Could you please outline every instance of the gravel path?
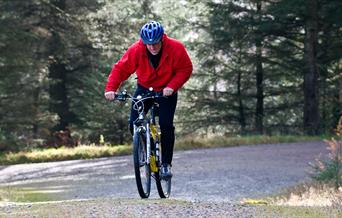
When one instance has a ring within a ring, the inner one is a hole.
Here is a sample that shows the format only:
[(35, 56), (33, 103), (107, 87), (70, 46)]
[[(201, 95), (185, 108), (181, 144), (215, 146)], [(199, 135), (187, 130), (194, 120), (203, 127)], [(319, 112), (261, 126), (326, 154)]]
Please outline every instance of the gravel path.
[[(111, 217), (176, 217), (178, 218), (201, 217), (205, 218), (210, 217), (233, 217), (231, 218), (256, 217), (256, 213), (260, 214), (256, 207), (247, 207), (225, 203), (193, 202), (186, 202), (170, 200), (163, 201), (161, 200), (146, 200), (108, 199), (101, 199), (101, 202), (96, 200), (78, 201), (69, 202), (61, 204), (62, 203), (35, 204), (23, 205), (7, 206), (5, 210), (1, 214), (1, 207), (0, 212), (1, 217), (63, 217), (90, 217), (88, 218)], [(271, 218), (275, 216), (267, 216)]]
[[(151, 190), (151, 200), (145, 201), (135, 199), (139, 199), (136, 188), (133, 172), (132, 157), (128, 156), (118, 157), (48, 163), (15, 165), (0, 167), (0, 184), (4, 187), (15, 187), (43, 191), (55, 200), (107, 199), (103, 201), (103, 207), (114, 199), (117, 204), (116, 211), (130, 211), (119, 202), (125, 202), (139, 208), (142, 202), (147, 202), (150, 207), (160, 207), (166, 214), (172, 210), (172, 214), (186, 212), (185, 208), (199, 207), (208, 212), (202, 217), (207, 217), (209, 211), (218, 213), (212, 217), (224, 217), (228, 215), (234, 217), (231, 213), (244, 214), (248, 217), (253, 217), (254, 208), (237, 206), (243, 198), (254, 198), (261, 197), (278, 192), (285, 188), (309, 179), (307, 172), (310, 168), (308, 164), (320, 153), (326, 153), (326, 145), (322, 142), (306, 142), (302, 143), (278, 144), (195, 150), (175, 152), (173, 168), (174, 175), (171, 200), (163, 201), (159, 200), (155, 186)], [(147, 214), (138, 214), (132, 213), (129, 217), (147, 216)], [(201, 209), (197, 214), (189, 214), (192, 216), (201, 217)], [(176, 201), (173, 207), (166, 202)], [(91, 200), (84, 205), (91, 204)], [(189, 209), (189, 213), (193, 211), (197, 211)], [(222, 208), (222, 215), (219, 208)], [(121, 216), (117, 212), (116, 216)]]

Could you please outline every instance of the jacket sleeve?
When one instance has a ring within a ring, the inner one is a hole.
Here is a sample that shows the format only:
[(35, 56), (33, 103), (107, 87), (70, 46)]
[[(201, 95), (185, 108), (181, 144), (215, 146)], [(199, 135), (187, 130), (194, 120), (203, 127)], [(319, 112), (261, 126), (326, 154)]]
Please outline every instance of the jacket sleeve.
[(172, 88), (175, 92), (177, 91), (187, 82), (191, 75), (193, 70), (193, 66), (189, 56), (184, 46), (182, 44), (178, 49), (179, 49), (177, 53), (178, 53), (177, 57), (175, 58), (174, 67), (174, 75), (170, 82), (168, 83), (167, 87), (168, 87)]
[(113, 67), (108, 77), (105, 89), (105, 92), (111, 91), (115, 91), (120, 87), (121, 83), (128, 79), (128, 77), (136, 71), (137, 66), (136, 49), (134, 45), (129, 48), (121, 58)]

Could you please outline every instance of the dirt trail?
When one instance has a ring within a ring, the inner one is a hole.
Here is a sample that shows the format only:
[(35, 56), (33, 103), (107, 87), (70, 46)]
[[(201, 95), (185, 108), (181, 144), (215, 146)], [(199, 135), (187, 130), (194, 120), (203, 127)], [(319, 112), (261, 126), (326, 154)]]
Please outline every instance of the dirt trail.
[[(227, 202), (233, 203), (238, 202), (243, 198), (249, 198), (260, 197), (277, 192), (284, 188), (309, 179), (307, 172), (311, 168), (307, 165), (320, 153), (326, 153), (326, 146), (324, 142), (305, 142), (301, 143), (276, 144), (195, 150), (191, 151), (177, 151), (174, 156), (173, 169), (174, 176), (172, 190), (172, 198), (176, 199), (196, 201)], [(0, 167), (0, 187), (15, 187), (46, 195), (47, 199), (59, 200), (88, 199), (103, 197), (108, 198), (138, 198), (133, 172), (132, 157), (128, 156), (96, 159), (33, 164), (25, 164)], [(154, 185), (151, 191), (151, 198), (159, 198)]]

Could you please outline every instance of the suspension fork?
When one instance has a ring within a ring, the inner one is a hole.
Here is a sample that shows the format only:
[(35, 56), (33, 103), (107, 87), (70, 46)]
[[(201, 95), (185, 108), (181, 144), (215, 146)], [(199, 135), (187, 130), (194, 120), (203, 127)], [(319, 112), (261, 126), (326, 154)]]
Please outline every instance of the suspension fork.
[(150, 129), (149, 123), (147, 123), (146, 126), (146, 143), (147, 157), (146, 159), (148, 164), (150, 164), (151, 148)]
[(148, 122), (146, 125), (146, 130), (144, 126), (140, 126), (134, 125), (134, 132), (133, 137), (137, 134), (145, 134), (146, 138), (146, 148), (145, 159), (148, 165), (149, 163), (150, 165), (151, 148), (150, 130), (150, 127)]

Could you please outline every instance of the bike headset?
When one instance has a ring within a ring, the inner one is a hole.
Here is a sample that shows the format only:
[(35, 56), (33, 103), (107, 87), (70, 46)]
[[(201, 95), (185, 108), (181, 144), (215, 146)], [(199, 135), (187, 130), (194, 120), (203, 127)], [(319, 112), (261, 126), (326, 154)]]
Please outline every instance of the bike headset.
[(166, 98), (163, 94), (162, 92), (152, 92), (151, 88), (150, 87), (150, 92), (144, 95), (139, 95), (135, 98), (132, 98), (133, 105), (133, 109), (137, 111), (139, 113), (144, 112), (145, 106), (144, 101), (150, 99), (162, 98)]
[(141, 38), (144, 44), (156, 44), (160, 42), (163, 36), (164, 32), (163, 26), (158, 22), (156, 21), (150, 21), (147, 23), (141, 28), (140, 33)]

